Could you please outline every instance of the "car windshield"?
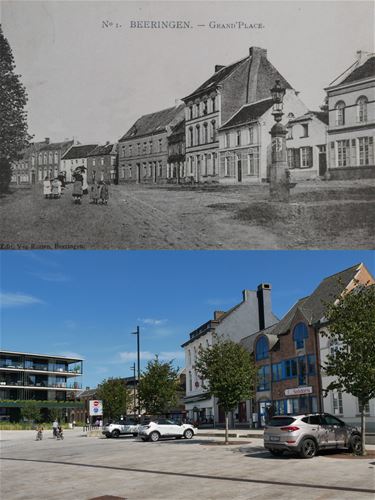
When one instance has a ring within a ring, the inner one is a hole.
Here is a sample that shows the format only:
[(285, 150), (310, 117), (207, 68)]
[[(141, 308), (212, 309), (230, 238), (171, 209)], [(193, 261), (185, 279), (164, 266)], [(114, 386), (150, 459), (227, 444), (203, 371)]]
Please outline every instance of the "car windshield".
[(296, 419), (293, 417), (274, 417), (272, 418), (271, 418), (267, 425), (267, 426), (276, 427), (287, 426), (293, 423)]

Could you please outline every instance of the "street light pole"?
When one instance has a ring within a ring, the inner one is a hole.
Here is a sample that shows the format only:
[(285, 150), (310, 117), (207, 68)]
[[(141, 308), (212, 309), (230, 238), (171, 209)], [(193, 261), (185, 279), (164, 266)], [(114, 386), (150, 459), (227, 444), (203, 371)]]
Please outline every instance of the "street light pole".
[(134, 382), (133, 391), (133, 395), (134, 399), (133, 404), (133, 413), (135, 417), (136, 411), (136, 365), (134, 361), (132, 368), (133, 372), (133, 377), (134, 379), (133, 384)]
[(137, 375), (138, 383), (137, 381), (138, 387), (138, 391), (137, 389), (138, 397), (138, 414), (140, 414), (140, 410), (139, 393), (140, 370), (140, 329), (138, 325), (136, 331), (131, 333), (137, 336)]

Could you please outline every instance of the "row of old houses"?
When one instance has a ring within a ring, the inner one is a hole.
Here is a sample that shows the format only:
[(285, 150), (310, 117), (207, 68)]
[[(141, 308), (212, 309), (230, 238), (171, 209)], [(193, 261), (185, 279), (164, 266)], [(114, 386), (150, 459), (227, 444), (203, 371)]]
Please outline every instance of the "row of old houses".
[[(199, 423), (219, 424), (224, 422), (224, 414), (217, 399), (211, 394), (195, 369), (195, 364), (200, 347), (206, 348), (214, 344), (216, 336), (227, 338), (239, 343), (252, 354), (257, 370), (257, 377), (254, 399), (240, 402), (237, 409), (231, 415), (231, 425), (238, 425), (263, 427), (268, 413), (281, 415), (285, 414), (319, 412), (327, 412), (343, 418), (348, 422), (359, 424), (361, 410), (357, 398), (338, 390), (326, 392), (327, 386), (334, 379), (325, 374), (324, 367), (327, 354), (337, 349), (337, 345), (331, 342), (324, 334), (329, 327), (325, 318), (326, 304), (334, 302), (343, 292), (352, 290), (358, 283), (367, 284), (374, 284), (375, 280), (363, 264), (359, 264), (323, 279), (310, 295), (299, 299), (282, 318), (278, 319), (272, 310), (271, 285), (267, 283), (260, 284), (255, 291), (244, 290), (242, 301), (227, 311), (215, 311), (212, 319), (199, 326), (189, 334), (189, 338), (182, 346), (185, 352), (186, 388), (185, 406), (188, 418)], [(371, 400), (365, 408), (369, 429), (375, 430), (375, 400)]]
[(288, 163), (292, 180), (323, 178), (352, 178), (373, 177), (375, 173), (374, 151), (375, 121), (375, 54), (358, 51), (356, 61), (324, 89), (326, 93), (325, 103), (320, 110), (309, 110), (300, 98), (299, 93), (268, 59), (267, 50), (257, 47), (250, 47), (248, 56), (226, 66), (216, 65), (211, 76), (173, 107), (141, 116), (116, 144), (96, 145), (76, 145), (74, 141), (33, 143), (21, 159), (13, 165), (13, 183), (34, 183), (62, 171), (69, 182), (76, 166), (87, 166), (89, 180), (100, 177), (110, 182), (129, 183), (191, 183), (218, 182), (226, 184), (263, 182), (268, 180), (271, 161), (270, 130), (273, 124), (271, 89), (277, 79), (285, 90), (283, 123), (287, 129)]

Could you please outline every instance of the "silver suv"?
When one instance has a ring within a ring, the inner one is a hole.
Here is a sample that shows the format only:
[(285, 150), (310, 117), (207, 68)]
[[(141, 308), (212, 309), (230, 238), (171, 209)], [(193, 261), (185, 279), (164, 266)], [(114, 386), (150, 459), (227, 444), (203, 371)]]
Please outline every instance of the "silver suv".
[(320, 414), (311, 414), (290, 416), (288, 415), (272, 417), (266, 426), (264, 432), (264, 447), (270, 451), (274, 456), (280, 456), (284, 451), (288, 451), (299, 454), (303, 458), (313, 458), (320, 449), (329, 449), (346, 448), (355, 453), (361, 453), (361, 432), (355, 427), (349, 426), (336, 417), (326, 413)]

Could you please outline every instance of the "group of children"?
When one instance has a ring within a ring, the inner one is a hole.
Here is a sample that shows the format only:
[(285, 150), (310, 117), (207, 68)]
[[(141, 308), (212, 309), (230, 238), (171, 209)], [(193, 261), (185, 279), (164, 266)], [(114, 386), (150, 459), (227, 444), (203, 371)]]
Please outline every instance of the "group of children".
[(100, 181), (98, 184), (95, 180), (91, 187), (90, 194), (90, 199), (92, 203), (97, 204), (99, 203), (107, 205), (109, 196), (109, 191), (107, 183), (104, 181)]
[(58, 178), (51, 179), (47, 176), (46, 176), (43, 182), (43, 193), (46, 199), (55, 199), (60, 198), (64, 187), (64, 184), (62, 180)]

